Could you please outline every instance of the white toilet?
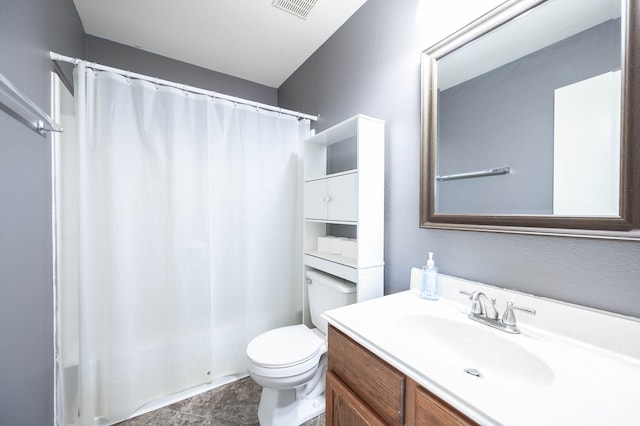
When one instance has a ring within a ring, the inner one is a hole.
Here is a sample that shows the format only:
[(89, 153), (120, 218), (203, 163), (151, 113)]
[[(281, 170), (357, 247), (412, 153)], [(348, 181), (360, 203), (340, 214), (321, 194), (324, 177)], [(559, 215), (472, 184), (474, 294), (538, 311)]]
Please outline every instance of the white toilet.
[(258, 412), (259, 421), (262, 426), (292, 426), (299, 425), (325, 411), (325, 405), (326, 339), (328, 324), (321, 316), (324, 311), (354, 303), (356, 299), (356, 289), (355, 284), (315, 270), (309, 270), (306, 274), (310, 310), (312, 323), (317, 327), (310, 329), (304, 325), (287, 326), (268, 331), (254, 338), (247, 347), (248, 365), (249, 374), (255, 382), (263, 387)]

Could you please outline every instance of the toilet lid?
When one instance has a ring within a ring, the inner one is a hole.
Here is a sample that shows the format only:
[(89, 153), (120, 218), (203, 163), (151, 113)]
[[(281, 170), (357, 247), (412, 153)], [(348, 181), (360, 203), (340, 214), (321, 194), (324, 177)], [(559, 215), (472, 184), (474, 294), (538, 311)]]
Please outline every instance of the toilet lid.
[(249, 344), (247, 348), (247, 355), (254, 363), (265, 367), (287, 367), (302, 363), (312, 358), (322, 349), (324, 342), (321, 338), (304, 325), (296, 325), (274, 329), (266, 332), (254, 338)]

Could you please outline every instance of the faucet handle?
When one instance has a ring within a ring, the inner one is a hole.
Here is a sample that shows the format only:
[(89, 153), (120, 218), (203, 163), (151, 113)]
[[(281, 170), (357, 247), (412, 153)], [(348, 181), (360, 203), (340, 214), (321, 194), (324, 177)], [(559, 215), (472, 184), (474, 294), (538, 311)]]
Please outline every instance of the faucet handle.
[(515, 306), (512, 301), (508, 301), (506, 309), (502, 317), (502, 323), (506, 325), (512, 326), (516, 326), (516, 317), (514, 312), (514, 309), (534, 315), (536, 315), (535, 309), (523, 307)]

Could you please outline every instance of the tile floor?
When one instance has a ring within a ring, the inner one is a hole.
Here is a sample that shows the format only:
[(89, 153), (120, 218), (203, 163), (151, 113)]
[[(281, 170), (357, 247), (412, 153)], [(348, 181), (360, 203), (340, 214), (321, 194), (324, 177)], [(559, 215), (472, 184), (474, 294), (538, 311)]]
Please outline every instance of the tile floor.
[[(247, 377), (185, 400), (172, 404), (168, 406), (117, 424), (117, 426), (141, 426), (145, 425), (162, 426), (234, 426), (245, 425), (258, 426), (257, 410), (260, 397), (261, 389), (251, 378)], [(302, 426), (325, 426), (325, 418), (324, 414), (307, 422)]]

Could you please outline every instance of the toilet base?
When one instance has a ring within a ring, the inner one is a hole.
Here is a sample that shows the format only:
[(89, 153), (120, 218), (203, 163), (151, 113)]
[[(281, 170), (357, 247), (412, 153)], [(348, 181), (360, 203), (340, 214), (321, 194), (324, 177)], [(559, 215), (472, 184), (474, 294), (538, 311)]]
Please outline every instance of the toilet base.
[(258, 416), (261, 426), (297, 426), (321, 414), (325, 411), (325, 397), (324, 393), (313, 398), (308, 398), (304, 397), (296, 398), (296, 389), (277, 390), (268, 388), (263, 388), (258, 410)]

